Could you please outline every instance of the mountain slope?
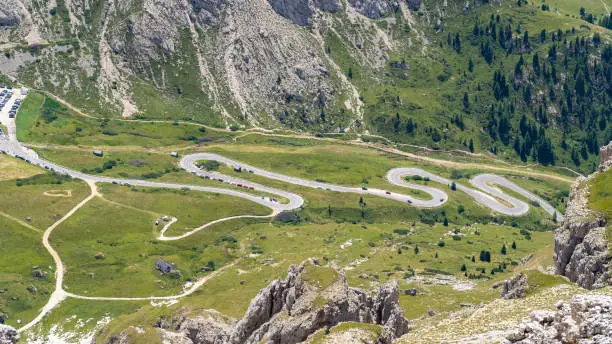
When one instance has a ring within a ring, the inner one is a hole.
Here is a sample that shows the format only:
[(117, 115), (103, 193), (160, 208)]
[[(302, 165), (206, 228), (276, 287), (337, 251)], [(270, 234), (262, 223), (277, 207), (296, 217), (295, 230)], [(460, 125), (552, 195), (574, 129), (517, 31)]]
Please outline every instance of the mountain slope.
[(338, 132), (384, 135), (394, 141), (435, 148), (489, 152), (505, 159), (564, 165), (589, 173), (597, 166), (597, 147), (610, 139), (612, 67), (606, 2), (585, 2), (582, 12), (573, 0), (541, 4), (507, 1), (353, 0), (185, 0), (175, 1), (59, 0), (55, 1), (9, 0), (0, 4), (0, 50), (0, 71), (11, 74), (29, 86), (50, 91), (96, 117), (124, 117), (194, 121), (222, 127), (288, 128), (319, 134)]

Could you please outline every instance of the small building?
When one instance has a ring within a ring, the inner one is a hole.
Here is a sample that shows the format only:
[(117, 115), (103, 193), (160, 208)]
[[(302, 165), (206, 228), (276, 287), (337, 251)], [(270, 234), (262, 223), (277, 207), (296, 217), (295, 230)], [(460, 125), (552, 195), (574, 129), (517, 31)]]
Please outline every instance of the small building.
[(179, 156), (178, 152), (173, 151), (173, 152), (170, 153), (171, 156), (177, 158)]
[(93, 150), (93, 154), (98, 157), (102, 157), (103, 155), (103, 151), (98, 149), (94, 149), (96, 150)]
[(156, 269), (162, 273), (163, 274), (170, 273), (172, 270), (172, 265), (169, 263), (160, 258), (156, 261)]
[(22, 87), (21, 90), (21, 95), (25, 95), (24, 96), (29, 94), (29, 90), (25, 87)]

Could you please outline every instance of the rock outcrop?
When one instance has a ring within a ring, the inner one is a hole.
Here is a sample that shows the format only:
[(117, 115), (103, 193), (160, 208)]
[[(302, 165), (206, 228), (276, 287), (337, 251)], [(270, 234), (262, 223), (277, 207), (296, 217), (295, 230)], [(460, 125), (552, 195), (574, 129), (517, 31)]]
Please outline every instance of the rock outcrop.
[(253, 299), (244, 317), (239, 322), (230, 338), (230, 344), (259, 343), (264, 340), (269, 343), (298, 343), (306, 340), (308, 336), (325, 327), (333, 326), (339, 323), (348, 321), (379, 324), (383, 326), (380, 342), (388, 343), (408, 331), (408, 323), (399, 304), (399, 287), (396, 281), (382, 285), (375, 297), (369, 296), (362, 290), (349, 287), (344, 275), (335, 273), (336, 279), (328, 285), (322, 285), (304, 276), (304, 269), (318, 270), (327, 268), (300, 265), (302, 266), (292, 266), (286, 279), (274, 281)]
[(533, 311), (529, 320), (522, 323), (507, 338), (507, 343), (531, 344), (536, 343), (556, 344), (567, 343), (592, 344), (612, 344), (612, 297), (599, 295), (575, 295), (568, 304), (559, 301), (556, 311), (544, 310)]
[(0, 8), (0, 27), (9, 27), (18, 25), (20, 22), (20, 18), (16, 13), (12, 12), (7, 9)]
[(398, 11), (400, 8), (400, 1), (394, 0), (349, 0), (350, 5), (357, 11), (367, 17), (372, 19), (376, 19)]
[(295, 24), (306, 27), (312, 26), (312, 17), (316, 10), (319, 10), (327, 12), (338, 12), (342, 8), (339, 0), (268, 0), (275, 12), (288, 19)]
[(15, 328), (12, 327), (7, 325), (1, 324), (0, 325), (0, 344), (12, 344), (16, 343), (19, 339), (19, 335)]
[(512, 299), (522, 298), (526, 296), (529, 288), (528, 279), (527, 275), (521, 273), (511, 278), (513, 279), (503, 281), (501, 295), (502, 298), (507, 300)]
[[(589, 183), (597, 174), (596, 172), (587, 178), (578, 178), (571, 189), (563, 225), (555, 231), (555, 242), (554, 257), (556, 272), (583, 287), (588, 289), (601, 288), (610, 283), (609, 268), (611, 259), (608, 250), (608, 241), (606, 237), (606, 219), (595, 213), (588, 207)], [(602, 166), (609, 165), (610, 161), (608, 156), (607, 160), (602, 160)], [(602, 149), (604, 157), (610, 149), (604, 147)]]
[[(408, 322), (399, 304), (400, 288), (395, 280), (382, 285), (374, 296), (360, 289), (349, 287), (345, 276), (332, 269), (309, 264), (304, 264), (299, 266), (291, 266), (286, 279), (273, 281), (253, 298), (243, 318), (238, 321), (224, 317), (218, 313), (206, 312), (194, 317), (185, 317), (165, 325), (159, 325), (163, 334), (167, 328), (180, 333), (183, 339), (187, 339), (195, 344), (254, 344), (258, 343), (283, 344), (301, 343), (319, 331), (324, 331), (343, 322), (355, 322), (379, 325), (383, 327), (375, 341), (380, 344), (387, 344), (409, 331)], [(358, 331), (355, 335), (364, 334)]]

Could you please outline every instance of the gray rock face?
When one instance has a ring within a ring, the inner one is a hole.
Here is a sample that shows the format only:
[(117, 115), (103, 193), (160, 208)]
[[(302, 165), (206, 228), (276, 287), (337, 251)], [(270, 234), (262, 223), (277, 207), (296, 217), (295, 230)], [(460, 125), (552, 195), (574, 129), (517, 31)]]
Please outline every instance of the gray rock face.
[(312, 17), (316, 9), (327, 12), (338, 12), (341, 8), (340, 0), (268, 0), (273, 9), (280, 15), (288, 19), (295, 24), (302, 26), (307, 27), (312, 25)]
[(521, 298), (525, 297), (529, 288), (527, 275), (521, 273), (511, 278), (513, 279), (503, 281), (501, 295), (502, 298), (507, 300)]
[[(593, 213), (588, 206), (588, 181), (580, 177), (572, 187), (563, 225), (555, 231), (555, 243), (554, 256), (556, 273), (565, 276), (582, 287), (589, 289), (600, 288), (610, 283), (609, 269), (610, 261), (605, 233), (606, 220)], [(595, 174), (588, 177), (593, 178)]]
[(228, 342), (229, 338), (229, 334), (232, 328), (236, 324), (231, 320), (225, 319), (219, 314), (212, 314), (208, 313), (192, 318), (187, 318), (180, 324), (179, 331), (181, 333), (193, 343), (208, 344), (223, 344)]
[[(387, 15), (399, 10), (400, 6), (400, 0), (349, 0), (350, 5), (356, 10), (360, 13), (367, 17), (372, 19), (376, 19)], [(420, 8), (420, 1), (419, 6)]]
[(1, 324), (0, 325), (0, 344), (12, 344), (16, 343), (19, 339), (19, 335), (15, 328), (12, 327), (7, 325)]
[(0, 27), (9, 27), (19, 25), (21, 21), (21, 19), (18, 14), (13, 11), (9, 8), (4, 9), (0, 3)]
[(379, 342), (388, 344), (394, 339), (408, 332), (408, 323), (399, 304), (399, 287), (396, 281), (382, 285), (374, 299), (361, 290), (349, 287), (345, 277), (340, 274), (338, 279), (322, 291), (305, 281), (301, 276), (304, 265), (298, 267), (292, 266), (285, 281), (275, 281), (261, 291), (252, 301), (244, 317), (239, 322), (230, 339), (230, 343), (258, 343), (265, 339), (269, 343), (298, 343), (303, 341), (311, 334), (322, 328), (335, 325), (341, 322), (352, 321), (383, 325), (383, 329)]
[[(378, 324), (384, 327), (377, 341), (381, 344), (388, 344), (409, 331), (408, 322), (399, 304), (400, 289), (396, 281), (383, 284), (375, 296), (368, 295), (365, 291), (349, 287), (345, 275), (334, 273), (338, 278), (325, 287), (304, 278), (305, 266), (290, 266), (287, 277), (283, 280), (275, 280), (262, 290), (252, 300), (243, 318), (236, 322), (217, 313), (208, 313), (192, 318), (183, 318), (168, 325), (159, 327), (180, 332), (181, 339), (187, 339), (196, 344), (252, 344), (261, 343), (290, 344), (302, 342), (315, 332), (348, 321)], [(325, 269), (317, 266), (308, 266), (313, 269)]]
[(418, 11), (420, 8), (422, 4), (422, 0), (407, 0), (407, 2), (408, 6), (411, 11)]
[(221, 14), (224, 9), (228, 4), (228, 0), (191, 0), (191, 4), (193, 12), (192, 17), (196, 20), (193, 20), (201, 25), (208, 26), (214, 26), (218, 25)]
[(530, 315), (530, 320), (523, 323), (507, 337), (507, 343), (535, 344), (533, 343), (552, 344), (570, 343), (587, 344), (612, 344), (612, 297), (600, 295), (575, 295), (568, 305), (560, 302), (556, 311), (542, 310), (535, 311)]

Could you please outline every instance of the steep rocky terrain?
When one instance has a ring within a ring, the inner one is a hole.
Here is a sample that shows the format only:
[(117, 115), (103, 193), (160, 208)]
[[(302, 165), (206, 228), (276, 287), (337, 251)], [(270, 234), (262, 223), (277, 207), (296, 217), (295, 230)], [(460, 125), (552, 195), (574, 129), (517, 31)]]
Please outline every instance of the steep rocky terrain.
[[(0, 56), (0, 70), (11, 74), (35, 87), (48, 89), (93, 113), (171, 117), (177, 115), (164, 107), (179, 103), (182, 112), (189, 116), (201, 112), (199, 120), (219, 125), (240, 124), (252, 126), (274, 126), (278, 122), (292, 126), (310, 126), (322, 120), (325, 128), (336, 130), (353, 126), (362, 116), (361, 103), (358, 93), (341, 70), (325, 52), (322, 34), (331, 28), (330, 15), (357, 11), (373, 18), (390, 13), (392, 3), (355, 2), (356, 9), (348, 9), (338, 0), (290, 1), (266, 0), (102, 1), (78, 0), (43, 6), (38, 2), (29, 0), (10, 0), (0, 3), (0, 24), (7, 29), (0, 31), (0, 43), (5, 41), (4, 47), (16, 46), (26, 41), (31, 49), (15, 49), (10, 56)], [(366, 40), (376, 43), (386, 37), (364, 18), (353, 18), (362, 42)], [(385, 56), (375, 46), (362, 49), (378, 59)], [(163, 97), (163, 106), (149, 99), (150, 92), (159, 92)], [(67, 48), (58, 51), (54, 43), (59, 41)], [(340, 30), (351, 30), (352, 24), (345, 22)]]
[(555, 231), (555, 266), (558, 274), (565, 276), (582, 287), (587, 289), (600, 288), (607, 285), (612, 284), (612, 276), (609, 275), (611, 258), (608, 248), (610, 239), (606, 235), (607, 219), (602, 215), (589, 208), (588, 199), (590, 188), (590, 182), (601, 173), (607, 173), (611, 161), (609, 152), (612, 143), (601, 148), (601, 158), (600, 171), (593, 174), (586, 178), (579, 178), (572, 187), (563, 226)]
[[(382, 27), (376, 20), (380, 19), (400, 27), (398, 19), (414, 29), (408, 35), (410, 47), (427, 43), (418, 25), (428, 25), (432, 18), (421, 19), (410, 13), (425, 8), (421, 0), (353, 0), (346, 2), (335, 0), (236, 0), (122, 1), (78, 0), (42, 3), (34, 0), (8, 0), (0, 4), (0, 49), (8, 49), (0, 58), (0, 71), (11, 74), (32, 87), (48, 90), (70, 101), (84, 110), (95, 114), (188, 119), (221, 126), (238, 125), (271, 127), (286, 126), (321, 131), (365, 130), (363, 100), (344, 64), (332, 57), (330, 46), (340, 44), (353, 61), (369, 73), (380, 73), (386, 66), (392, 53), (407, 42), (390, 27)], [(434, 16), (437, 22), (446, 15), (439, 11)]]
[[(253, 298), (243, 318), (239, 320), (231, 319), (211, 311), (205, 311), (195, 316), (181, 316), (170, 321), (162, 320), (158, 323), (160, 337), (177, 343), (212, 344), (236, 344), (277, 343), (289, 344), (302, 342), (320, 331), (327, 333), (336, 326), (347, 323), (352, 324), (370, 324), (377, 327), (375, 341), (381, 344), (390, 343), (409, 331), (408, 323), (399, 304), (399, 285), (394, 281), (383, 284), (374, 295), (361, 289), (349, 287), (345, 276), (328, 267), (321, 267), (307, 262), (299, 266), (290, 267), (286, 279), (273, 281)], [(363, 329), (359, 330), (359, 326), (349, 325), (357, 330), (339, 335), (346, 341), (351, 341), (364, 335)], [(118, 342), (128, 342), (128, 333), (131, 329), (127, 329), (112, 340)]]
[(377, 134), (398, 142), (428, 147), (476, 151), (547, 164), (562, 164), (589, 174), (595, 167), (598, 146), (609, 140), (610, 106), (610, 33), (605, 20), (609, 13), (604, 1), (584, 4), (600, 23), (582, 13), (571, 3), (559, 3), (551, 10), (534, 2), (443, 0), (172, 0), (77, 0), (63, 1), (7, 0), (0, 2), (0, 72), (10, 74), (25, 85), (53, 93), (93, 116), (192, 121), (235, 130), (242, 127), (280, 128), (322, 135), (336, 133)]
[(529, 320), (525, 321), (507, 337), (508, 342), (524, 344), (533, 343), (548, 343), (552, 344), (561, 343), (596, 344), (607, 344), (612, 343), (612, 297), (593, 295), (581, 295), (573, 296), (569, 303), (557, 302), (557, 310), (539, 310), (532, 313)]

